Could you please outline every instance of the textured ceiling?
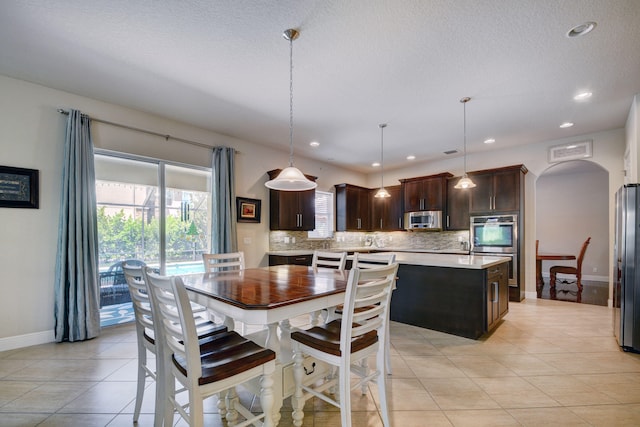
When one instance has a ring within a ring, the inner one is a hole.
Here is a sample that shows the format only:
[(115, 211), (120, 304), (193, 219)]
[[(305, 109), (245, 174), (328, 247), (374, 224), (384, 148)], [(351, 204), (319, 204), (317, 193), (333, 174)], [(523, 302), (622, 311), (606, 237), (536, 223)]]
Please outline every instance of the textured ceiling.
[[(459, 100), (466, 95), (473, 99), (467, 105), (467, 149), (470, 153), (624, 127), (634, 93), (640, 93), (640, 0), (348, 0), (211, 1), (125, 0), (5, 0), (0, 2), (0, 74), (184, 121), (213, 131), (289, 151), (289, 43), (281, 37), (284, 29), (299, 28), (301, 35), (293, 44), (295, 153), (371, 173), (371, 163), (379, 159), (380, 123), (385, 122), (385, 168), (401, 167), (410, 153), (420, 162), (444, 157), (443, 151), (463, 149), (463, 108)], [(568, 29), (587, 21), (598, 22), (594, 32), (579, 38), (567, 38)], [(576, 103), (572, 96), (585, 89), (594, 93), (590, 100)], [(571, 129), (558, 128), (564, 120), (576, 123)], [(314, 150), (307, 144), (314, 139), (322, 145)], [(490, 136), (497, 140), (493, 145), (482, 144)]]

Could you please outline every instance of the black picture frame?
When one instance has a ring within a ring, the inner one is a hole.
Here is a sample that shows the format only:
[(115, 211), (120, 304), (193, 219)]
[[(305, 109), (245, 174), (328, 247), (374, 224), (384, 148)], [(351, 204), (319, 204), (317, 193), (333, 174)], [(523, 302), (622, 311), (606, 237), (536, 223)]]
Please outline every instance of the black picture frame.
[(15, 208), (24, 208), (39, 209), (39, 171), (34, 169), (29, 169), (6, 166), (0, 166), (0, 207)]
[(236, 197), (237, 218), (237, 222), (242, 223), (260, 223), (261, 211), (261, 200), (257, 199), (253, 199), (241, 197)]

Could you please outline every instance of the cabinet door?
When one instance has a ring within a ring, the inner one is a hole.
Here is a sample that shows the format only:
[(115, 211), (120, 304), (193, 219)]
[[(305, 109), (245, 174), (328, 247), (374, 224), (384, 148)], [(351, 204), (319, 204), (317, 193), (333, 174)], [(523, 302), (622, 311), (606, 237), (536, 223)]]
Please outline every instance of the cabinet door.
[(458, 189), (454, 188), (460, 177), (447, 179), (447, 193), (446, 197), (447, 203), (445, 226), (447, 230), (469, 230), (470, 224), (469, 205), (470, 189)]
[(308, 190), (306, 191), (298, 192), (298, 201), (297, 199), (298, 213), (300, 214), (299, 225), (297, 229), (305, 231), (310, 231), (315, 229), (315, 190)]
[(423, 210), (422, 205), (422, 195), (423, 181), (409, 181), (403, 184), (404, 192), (404, 204), (406, 212), (410, 212)]
[(497, 323), (500, 317), (499, 312), (499, 301), (501, 270), (499, 267), (490, 267), (487, 271), (486, 289), (487, 291), (487, 331), (491, 330)]
[(423, 181), (423, 187), (422, 191), (423, 197), (423, 210), (429, 211), (430, 210), (443, 210), (444, 208), (443, 204), (445, 183), (444, 178), (431, 178)]
[(471, 175), (470, 173), (470, 177), (477, 186), (471, 189), (470, 190), (469, 211), (472, 213), (491, 212), (493, 203), (493, 174), (477, 174)]
[(370, 190), (363, 188), (355, 188), (355, 197), (357, 201), (357, 205), (355, 211), (357, 219), (358, 229), (364, 231), (371, 230), (371, 211)]
[(391, 197), (382, 199), (376, 198), (374, 196), (378, 189), (371, 189), (370, 196), (372, 211), (372, 220), (371, 229), (377, 231), (395, 231), (402, 230), (402, 214), (401, 186), (386, 187)]
[(520, 176), (519, 171), (510, 171), (508, 172), (502, 172), (494, 174), (494, 193), (493, 208), (497, 211), (502, 211), (519, 210), (519, 184)]
[(508, 282), (509, 278), (508, 263), (504, 263), (500, 265), (501, 273), (499, 285), (498, 304), (498, 318), (502, 318), (504, 316), (508, 313), (509, 295), (509, 284)]

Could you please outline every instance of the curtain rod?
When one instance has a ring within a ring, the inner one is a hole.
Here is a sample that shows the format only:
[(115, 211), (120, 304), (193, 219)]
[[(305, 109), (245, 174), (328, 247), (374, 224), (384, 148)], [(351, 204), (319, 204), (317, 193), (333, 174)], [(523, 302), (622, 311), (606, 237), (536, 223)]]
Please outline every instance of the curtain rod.
[[(209, 145), (186, 139), (175, 137), (168, 134), (164, 134), (139, 128), (104, 120), (95, 118), (89, 116), (90, 120), (100, 123), (122, 128), (147, 134), (162, 137), (167, 141), (170, 139), (180, 142), (196, 146), (203, 148), (213, 149), (213, 146)], [(69, 111), (62, 109), (57, 110), (60, 114), (69, 115)], [(235, 153), (239, 153), (236, 149)]]

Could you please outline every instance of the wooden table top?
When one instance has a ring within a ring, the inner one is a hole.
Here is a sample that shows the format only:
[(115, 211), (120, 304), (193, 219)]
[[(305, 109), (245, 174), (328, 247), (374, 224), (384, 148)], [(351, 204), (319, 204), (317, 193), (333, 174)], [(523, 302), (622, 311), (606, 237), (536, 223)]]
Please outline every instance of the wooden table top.
[(227, 303), (243, 309), (252, 310), (259, 310), (272, 309), (333, 294), (345, 292), (349, 272), (336, 270), (293, 265), (281, 265), (269, 267), (245, 269), (239, 272), (225, 272), (192, 274), (182, 276), (185, 286), (192, 291)]

